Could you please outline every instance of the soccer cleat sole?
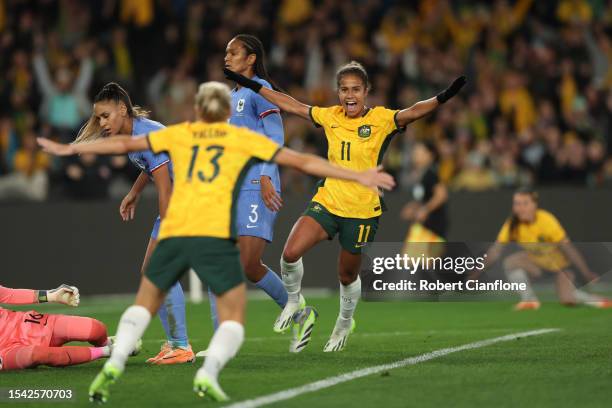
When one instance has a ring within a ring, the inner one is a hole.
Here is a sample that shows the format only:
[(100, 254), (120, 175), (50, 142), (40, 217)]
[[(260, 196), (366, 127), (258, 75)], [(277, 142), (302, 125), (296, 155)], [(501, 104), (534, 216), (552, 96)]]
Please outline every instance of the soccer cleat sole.
[(293, 338), (289, 350), (292, 353), (299, 353), (308, 345), (312, 337), (312, 333), (319, 313), (313, 308), (308, 306), (301, 311), (297, 312), (294, 315)]
[(229, 400), (229, 398), (221, 388), (221, 387), (206, 376), (198, 378), (197, 375), (194, 381), (193, 390), (199, 397), (203, 398), (207, 398), (217, 402), (224, 402)]

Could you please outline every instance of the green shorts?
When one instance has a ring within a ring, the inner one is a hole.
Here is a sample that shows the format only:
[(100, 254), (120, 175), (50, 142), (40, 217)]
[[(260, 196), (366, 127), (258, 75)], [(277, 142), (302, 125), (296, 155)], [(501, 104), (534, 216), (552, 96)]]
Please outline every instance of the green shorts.
[(234, 242), (226, 239), (207, 237), (174, 237), (161, 240), (154, 251), (145, 274), (160, 290), (167, 291), (192, 267), (201, 280), (206, 283), (214, 294), (219, 295), (231, 289), (244, 282), (244, 275), (240, 261), (239, 250)]
[(364, 219), (340, 217), (331, 213), (322, 205), (316, 202), (311, 201), (303, 215), (311, 217), (320, 224), (327, 233), (331, 241), (338, 232), (340, 244), (342, 248), (354, 254), (360, 254), (364, 246), (369, 242), (373, 242), (378, 227), (379, 217), (376, 217)]

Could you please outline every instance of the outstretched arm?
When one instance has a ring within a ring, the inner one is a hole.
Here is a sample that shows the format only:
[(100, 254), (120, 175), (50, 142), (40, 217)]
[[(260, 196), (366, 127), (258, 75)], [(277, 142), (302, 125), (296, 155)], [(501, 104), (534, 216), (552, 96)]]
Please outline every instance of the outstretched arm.
[(49, 302), (66, 304), (72, 306), (78, 306), (80, 299), (78, 288), (63, 284), (54, 290), (13, 289), (0, 286), (0, 304), (12, 304), (16, 305), (21, 304), (29, 304)]
[(395, 186), (395, 182), (392, 176), (387, 173), (383, 172), (382, 166), (364, 171), (358, 172), (340, 167), (330, 163), (326, 160), (314, 155), (301, 153), (295, 151), (287, 148), (281, 148), (273, 160), (278, 164), (293, 167), (305, 173), (320, 177), (327, 177), (347, 180), (357, 182), (379, 193), (378, 187), (388, 190), (390, 190)]
[(284, 111), (295, 114), (305, 119), (310, 119), (309, 112), (310, 106), (300, 102), (288, 95), (265, 87), (261, 84), (244, 76), (224, 68), (224, 73), (226, 78), (237, 83), (241, 86), (248, 88), (259, 94), (267, 100), (277, 106)]
[(134, 151), (148, 150), (149, 148), (146, 137), (134, 137), (126, 135), (117, 136), (101, 139), (86, 143), (72, 144), (63, 144), (55, 142), (49, 139), (38, 137), (37, 141), (44, 151), (48, 153), (60, 156), (66, 156), (85, 153), (100, 154), (122, 154)]
[(466, 83), (466, 76), (461, 76), (453, 81), (453, 83), (445, 90), (436, 96), (416, 103), (410, 107), (402, 110), (397, 113), (396, 119), (399, 126), (403, 127), (410, 123), (423, 117), (430, 113), (440, 105), (444, 103), (457, 94)]
[(559, 244), (562, 250), (576, 267), (588, 282), (594, 281), (598, 280), (599, 276), (592, 271), (589, 267), (584, 258), (567, 237), (566, 239)]

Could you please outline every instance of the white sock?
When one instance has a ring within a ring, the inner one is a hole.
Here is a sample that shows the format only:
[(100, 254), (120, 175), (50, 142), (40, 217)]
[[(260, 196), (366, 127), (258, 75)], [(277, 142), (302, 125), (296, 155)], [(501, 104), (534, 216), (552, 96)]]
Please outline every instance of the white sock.
[(526, 272), (522, 269), (515, 269), (510, 271), (506, 271), (506, 276), (509, 282), (514, 283), (525, 284), (526, 289), (517, 291), (520, 296), (522, 301), (539, 301), (533, 290), (530, 282)]
[(118, 327), (115, 342), (112, 348), (112, 352), (108, 363), (123, 371), (127, 359), (134, 349), (138, 340), (142, 337), (151, 319), (151, 315), (147, 309), (142, 306), (134, 305), (127, 308), (121, 318)]
[(204, 371), (217, 380), (218, 375), (227, 362), (236, 355), (244, 340), (244, 328), (242, 324), (235, 321), (228, 320), (221, 323), (215, 332), (210, 342), (208, 349), (208, 354), (205, 359), (203, 367)]
[(361, 281), (359, 275), (356, 280), (348, 285), (344, 285), (340, 284), (340, 309), (338, 318), (336, 323), (336, 327), (345, 329), (350, 328), (352, 319), (358, 302), (361, 296)]
[(286, 262), (281, 256), (280, 267), (281, 265), (281, 277), (288, 294), (288, 302), (298, 303), (301, 289), (301, 283), (304, 271), (303, 268), (302, 258), (293, 263)]
[(578, 289), (575, 289), (574, 294), (575, 298), (578, 303), (580, 303), (591, 306), (596, 306), (597, 302), (602, 301), (601, 297), (589, 293)]

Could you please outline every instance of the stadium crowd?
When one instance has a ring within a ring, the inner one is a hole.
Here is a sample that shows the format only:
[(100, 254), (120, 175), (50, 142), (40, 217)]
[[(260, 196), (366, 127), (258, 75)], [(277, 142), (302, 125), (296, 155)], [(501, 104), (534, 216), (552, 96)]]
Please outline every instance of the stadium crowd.
[[(91, 112), (91, 98), (106, 83), (114, 80), (130, 91), (134, 103), (150, 110), (152, 118), (168, 125), (191, 119), (193, 100), (199, 81), (223, 79), (222, 69), (226, 43), (238, 32), (259, 35), (267, 49), (270, 73), (277, 86), (314, 105), (336, 104), (334, 77), (336, 67), (354, 58), (367, 67), (372, 83), (368, 104), (402, 108), (440, 91), (456, 76), (466, 74), (469, 86), (453, 101), (397, 136), (386, 157), (386, 167), (397, 176), (401, 188), (409, 188), (415, 177), (410, 161), (411, 147), (416, 140), (427, 138), (436, 142), (439, 155), (439, 177), (450, 189), (475, 191), (531, 184), (540, 185), (565, 184), (604, 188), (612, 182), (612, 0), (562, 0), (555, 2), (524, 0), (467, 1), (289, 0), (209, 1), (161, 0), (0, 0), (0, 198), (42, 201), (49, 197), (100, 198), (121, 193), (138, 172), (122, 156), (108, 159), (87, 155), (62, 162), (50, 158), (36, 147), (35, 136), (72, 141)], [(324, 134), (305, 121), (285, 115), (286, 144), (298, 150), (325, 154)], [(310, 192), (314, 181), (294, 172), (283, 171), (284, 194)]]

